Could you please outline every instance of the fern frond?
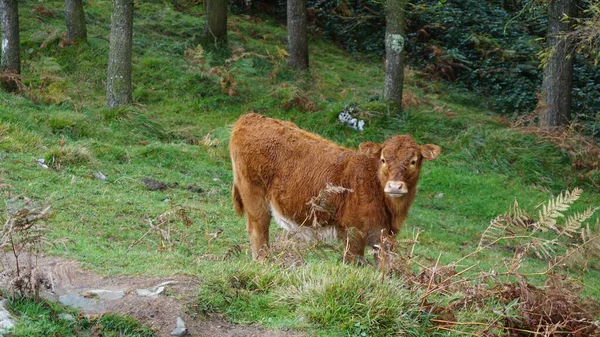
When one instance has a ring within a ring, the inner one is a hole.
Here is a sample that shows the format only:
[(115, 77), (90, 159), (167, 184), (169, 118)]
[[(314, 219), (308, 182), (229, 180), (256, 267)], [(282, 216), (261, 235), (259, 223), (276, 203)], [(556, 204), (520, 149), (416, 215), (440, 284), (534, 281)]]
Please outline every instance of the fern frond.
[[(593, 217), (600, 207), (590, 207), (582, 212), (572, 212), (567, 216), (564, 212), (569, 210), (572, 204), (579, 199), (583, 191), (578, 188), (564, 192), (537, 207), (539, 217), (536, 222), (520, 208), (516, 199), (508, 213), (498, 216), (491, 221), (487, 229), (483, 232), (478, 246), (478, 250), (488, 247), (501, 240), (505, 240), (507, 244), (516, 250), (510, 266), (520, 266), (521, 261), (525, 255), (530, 254), (540, 259), (549, 261), (551, 269), (558, 266), (569, 265), (580, 265), (587, 269), (588, 264), (600, 260), (600, 220), (596, 221), (596, 230), (591, 229), (589, 224), (583, 224), (588, 220)], [(549, 230), (553, 230), (554, 234), (544, 233)], [(559, 218), (565, 219), (559, 223)], [(581, 241), (573, 238), (580, 237)]]
[(549, 259), (556, 255), (553, 246), (557, 244), (555, 240), (548, 240), (537, 238), (533, 238), (528, 245), (527, 248), (532, 250), (535, 256), (540, 259), (545, 260)]
[(480, 249), (502, 239), (508, 239), (517, 236), (528, 236), (527, 230), (531, 229), (535, 224), (529, 215), (519, 207), (517, 200), (515, 200), (508, 213), (498, 216), (491, 221), (489, 226), (482, 234), (478, 247)]
[(585, 227), (581, 229), (580, 237), (582, 242), (584, 242), (588, 241), (595, 235), (600, 235), (600, 219), (599, 217), (596, 221), (595, 228), (593, 229), (591, 228), (589, 223), (587, 223)]
[(590, 263), (597, 263), (600, 259), (600, 219), (597, 219), (593, 230), (588, 222), (584, 228), (581, 228), (581, 238), (582, 242), (577, 244), (573, 247), (565, 252), (564, 256), (557, 256), (552, 263), (550, 267), (568, 265), (575, 265), (580, 267), (584, 270), (587, 270)]
[(563, 229), (561, 234), (571, 237), (582, 229), (582, 223), (592, 217), (596, 211), (600, 209), (599, 207), (594, 208), (590, 207), (583, 212), (579, 212), (572, 215), (568, 216), (565, 222), (565, 226)]
[(526, 212), (520, 208), (516, 199), (513, 204), (513, 205), (509, 211), (508, 216), (513, 226), (523, 229), (530, 229), (534, 223), (530, 216)]
[(550, 229), (560, 234), (560, 230), (556, 226), (557, 221), (556, 219), (564, 216), (561, 212), (568, 210), (571, 204), (577, 200), (581, 196), (582, 190), (576, 187), (572, 192), (566, 191), (560, 194), (556, 198), (548, 200), (548, 204), (542, 204), (542, 210), (539, 211), (538, 222), (537, 224), (539, 229), (543, 231)]
[(500, 215), (490, 221), (490, 224), (482, 234), (478, 246), (478, 250), (496, 241), (505, 236), (506, 231), (508, 224), (506, 220), (506, 215)]

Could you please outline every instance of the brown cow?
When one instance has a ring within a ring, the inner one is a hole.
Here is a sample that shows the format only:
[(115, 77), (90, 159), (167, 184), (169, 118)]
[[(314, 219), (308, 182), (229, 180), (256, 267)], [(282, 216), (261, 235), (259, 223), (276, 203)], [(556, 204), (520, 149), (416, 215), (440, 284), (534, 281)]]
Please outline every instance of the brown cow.
[[(394, 136), (382, 144), (369, 142), (360, 144), (359, 151), (341, 147), (314, 134), (302, 130), (292, 123), (269, 118), (252, 113), (241, 117), (234, 125), (230, 141), (230, 151), (233, 173), (232, 197), (236, 213), (241, 216), (246, 213), (248, 230), (254, 259), (261, 259), (266, 256), (269, 239), (269, 229), (271, 216), (282, 227), (291, 232), (300, 232), (308, 227), (332, 231), (341, 235), (353, 228), (361, 235), (353, 235), (345, 255), (346, 260), (353, 260), (357, 256), (363, 256), (365, 245), (378, 246), (382, 232), (393, 237), (400, 230), (415, 196), (416, 188), (422, 161), (435, 159), (442, 150), (439, 146), (431, 144), (418, 146), (412, 137), (406, 135)], [(335, 192), (323, 195), (328, 189)]]

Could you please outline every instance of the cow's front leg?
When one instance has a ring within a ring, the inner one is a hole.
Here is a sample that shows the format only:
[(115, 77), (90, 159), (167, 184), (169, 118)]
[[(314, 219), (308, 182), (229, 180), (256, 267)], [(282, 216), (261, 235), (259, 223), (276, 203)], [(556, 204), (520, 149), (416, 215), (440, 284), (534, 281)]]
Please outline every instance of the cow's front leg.
[(364, 257), (364, 251), (366, 246), (367, 240), (366, 235), (360, 231), (353, 227), (352, 227), (347, 231), (346, 246), (344, 252), (344, 262), (348, 263), (352, 263), (363, 264), (368, 263)]
[(394, 256), (393, 254), (394, 248), (396, 244), (395, 237), (387, 234), (385, 230), (380, 230), (380, 240), (374, 247), (374, 260), (375, 264), (379, 266), (385, 270), (391, 268), (393, 261)]

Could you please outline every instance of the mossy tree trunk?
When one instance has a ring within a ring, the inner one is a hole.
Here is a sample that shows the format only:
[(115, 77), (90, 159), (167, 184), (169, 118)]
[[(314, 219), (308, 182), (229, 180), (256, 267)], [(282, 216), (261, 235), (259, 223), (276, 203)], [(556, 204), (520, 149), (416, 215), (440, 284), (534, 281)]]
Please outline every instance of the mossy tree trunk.
[(205, 19), (204, 36), (205, 46), (210, 47), (222, 48), (227, 47), (227, 24), (228, 0), (206, 0), (206, 6)]
[(1, 47), (0, 68), (1, 75), (0, 78), (1, 84), (4, 90), (11, 92), (18, 90), (18, 76), (21, 72), (20, 57), (20, 43), (19, 28), (18, 5), (18, 0), (0, 0), (0, 16), (2, 35)]
[(107, 77), (107, 106), (113, 108), (128, 104), (132, 101), (132, 85), (131, 81), (132, 75), (132, 47), (133, 25), (133, 0), (113, 0), (113, 10), (111, 18), (111, 25), (109, 55)]
[(87, 30), (84, 11), (83, 4), (82, 0), (65, 0), (65, 13), (67, 29), (67, 39), (75, 43), (83, 43), (87, 42)]
[(308, 43), (307, 32), (307, 17), (305, 0), (287, 0), (287, 25), (288, 51), (289, 55), (287, 61), (289, 67), (301, 69), (308, 69), (309, 65)]
[(386, 23), (385, 46), (386, 50), (385, 71), (384, 100), (396, 103), (401, 107), (404, 75), (405, 59), (404, 47), (406, 39), (405, 25), (406, 23), (405, 12), (406, 0), (386, 0)]
[(565, 15), (572, 17), (575, 7), (575, 0), (551, 0), (548, 6), (548, 32), (547, 39), (548, 47), (551, 51), (551, 55), (544, 70), (541, 94), (538, 106), (539, 116), (539, 123), (542, 128), (548, 129), (568, 124), (570, 121), (570, 112), (572, 85), (574, 59), (572, 41), (561, 36), (571, 31), (572, 27), (569, 23), (562, 20)]

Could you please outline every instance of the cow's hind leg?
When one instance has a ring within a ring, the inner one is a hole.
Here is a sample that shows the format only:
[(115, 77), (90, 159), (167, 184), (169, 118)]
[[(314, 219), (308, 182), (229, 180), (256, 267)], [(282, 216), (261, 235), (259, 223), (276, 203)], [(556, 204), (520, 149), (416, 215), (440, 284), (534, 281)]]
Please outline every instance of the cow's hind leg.
[(253, 260), (263, 260), (268, 256), (269, 234), (269, 229), (271, 216), (267, 201), (261, 198), (255, 198), (257, 199), (244, 200), (244, 204), (247, 218), (247, 230), (250, 238)]

